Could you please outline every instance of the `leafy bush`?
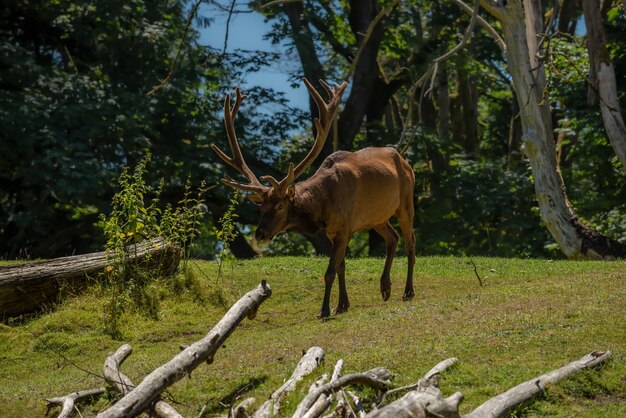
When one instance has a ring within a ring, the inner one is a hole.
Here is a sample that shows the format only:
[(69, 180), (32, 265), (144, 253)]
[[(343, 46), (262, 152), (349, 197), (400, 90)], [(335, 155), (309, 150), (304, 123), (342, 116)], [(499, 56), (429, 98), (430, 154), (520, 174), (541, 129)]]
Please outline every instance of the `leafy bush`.
[[(120, 189), (113, 198), (111, 214), (101, 216), (101, 224), (106, 240), (106, 250), (110, 252), (111, 264), (105, 270), (101, 288), (108, 296), (108, 301), (104, 307), (104, 324), (106, 332), (114, 336), (120, 335), (120, 318), (124, 311), (129, 308), (153, 318), (158, 319), (160, 292), (158, 284), (162, 271), (158, 262), (150, 268), (145, 267), (151, 263), (132, 263), (131, 259), (138, 243), (158, 237), (163, 237), (167, 244), (179, 248), (182, 254), (182, 271), (186, 270), (191, 246), (195, 237), (199, 234), (200, 222), (203, 212), (203, 195), (207, 189), (203, 182), (194, 197), (191, 186), (187, 180), (183, 197), (175, 208), (168, 203), (163, 211), (159, 207), (159, 198), (164, 184), (163, 179), (155, 191), (147, 184), (144, 178), (147, 172), (146, 166), (152, 157), (148, 154), (137, 165), (133, 173), (126, 167), (118, 180)], [(147, 204), (148, 195), (153, 196)]]

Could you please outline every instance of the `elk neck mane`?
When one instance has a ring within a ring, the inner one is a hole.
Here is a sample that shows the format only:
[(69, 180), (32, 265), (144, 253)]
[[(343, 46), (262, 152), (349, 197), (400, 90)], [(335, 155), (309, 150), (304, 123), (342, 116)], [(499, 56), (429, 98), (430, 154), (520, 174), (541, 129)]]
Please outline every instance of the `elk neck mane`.
[(296, 192), (291, 203), (292, 209), (290, 212), (289, 230), (293, 230), (305, 234), (314, 234), (326, 227), (326, 218), (325, 213), (328, 209), (322, 204), (329, 199), (326, 198), (327, 190), (322, 183), (322, 178), (318, 176), (314, 175), (308, 179), (295, 184)]

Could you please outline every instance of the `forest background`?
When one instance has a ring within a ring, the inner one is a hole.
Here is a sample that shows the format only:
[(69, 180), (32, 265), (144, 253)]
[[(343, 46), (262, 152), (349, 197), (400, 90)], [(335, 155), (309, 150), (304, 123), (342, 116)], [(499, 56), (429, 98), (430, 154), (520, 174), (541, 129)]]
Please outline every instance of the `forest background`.
[[(289, 82), (297, 87), (303, 78), (350, 83), (335, 130), (317, 162), (337, 149), (355, 150), (368, 146), (396, 146), (411, 163), (417, 176), (415, 229), (418, 255), (444, 254), (519, 257), (564, 257), (540, 216), (531, 165), (522, 152), (522, 122), (505, 55), (485, 26), (476, 26), (471, 37), (455, 54), (433, 66), (437, 59), (458, 44), (470, 22), (471, 13), (460, 9), (458, 1), (311, 0), (296, 2), (133, 0), (123, 1), (0, 1), (0, 258), (46, 258), (100, 250), (104, 243), (100, 215), (108, 213), (122, 167), (135, 166), (149, 152), (153, 158), (148, 168), (154, 188), (164, 178), (161, 204), (174, 203), (182, 197), (187, 179), (196, 185), (208, 181), (206, 218), (194, 249), (196, 257), (211, 258), (221, 250), (216, 234), (233, 193), (218, 182), (226, 169), (210, 149), (211, 143), (227, 149), (222, 117), (223, 98), (252, 73), (289, 61)], [(545, 68), (558, 171), (577, 219), (618, 242), (626, 243), (626, 171), (606, 135), (583, 12), (583, 0), (555, 0), (542, 2), (541, 63)], [(246, 160), (255, 173), (281, 176), (290, 161), (298, 161), (310, 148), (315, 109), (299, 109), (282, 92), (250, 84), (235, 124)], [(259, 216), (255, 206), (242, 200), (237, 209), (238, 235), (230, 247), (235, 257), (251, 257), (259, 253), (293, 255), (324, 253), (329, 247), (324, 238), (288, 234), (261, 248), (249, 236)], [(598, 2), (604, 46), (614, 70), (618, 100), (626, 93), (626, 7), (623, 1)], [(264, 37), (280, 47), (274, 52), (227, 48), (231, 18), (240, 13), (261, 13), (272, 28), (265, 33), (248, 33), (249, 37)], [(374, 233), (361, 233), (352, 240), (351, 256), (383, 254), (382, 240)], [(200, 32), (218, 24), (226, 27), (225, 35), (208, 46), (201, 43)], [(482, 8), (479, 15), (498, 30), (501, 24)]]

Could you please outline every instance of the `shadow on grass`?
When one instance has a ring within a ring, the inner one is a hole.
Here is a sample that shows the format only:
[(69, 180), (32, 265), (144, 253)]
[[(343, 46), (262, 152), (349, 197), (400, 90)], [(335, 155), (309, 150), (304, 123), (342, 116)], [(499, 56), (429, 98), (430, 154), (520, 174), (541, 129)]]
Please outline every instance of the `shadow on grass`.
[(243, 395), (253, 390), (268, 380), (268, 376), (262, 376), (260, 377), (254, 377), (249, 379), (248, 382), (242, 384), (220, 399), (219, 400), (211, 399), (208, 404), (202, 416), (210, 416), (225, 409), (235, 405), (238, 401), (242, 401), (244, 397)]

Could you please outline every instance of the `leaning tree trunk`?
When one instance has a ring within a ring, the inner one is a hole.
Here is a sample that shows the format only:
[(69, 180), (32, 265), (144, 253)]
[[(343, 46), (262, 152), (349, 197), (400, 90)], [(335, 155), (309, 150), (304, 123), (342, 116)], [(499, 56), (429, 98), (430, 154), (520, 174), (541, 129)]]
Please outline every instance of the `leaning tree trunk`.
[(614, 70), (606, 44), (606, 36), (602, 20), (601, 5), (599, 1), (583, 0), (582, 3), (587, 31), (587, 45), (589, 53), (590, 68), (595, 76), (593, 81), (597, 83), (593, 88), (598, 88), (593, 93), (599, 96), (602, 117), (606, 132), (611, 144), (626, 173), (626, 127), (620, 111), (620, 106), (617, 94), (617, 85)]
[[(32, 312), (44, 309), (55, 302), (61, 289), (78, 289), (85, 285), (87, 277), (94, 277), (104, 271), (106, 267), (113, 264), (109, 252), (98, 252), (89, 254), (58, 258), (53, 260), (0, 267), (0, 320), (24, 313)], [(129, 249), (129, 261), (135, 263), (148, 263), (148, 266), (159, 268), (165, 274), (171, 274), (176, 270), (180, 257), (180, 250), (172, 245), (168, 245), (163, 238), (157, 238), (141, 243)]]
[(525, 154), (529, 158), (533, 173), (536, 196), (543, 221), (563, 253), (570, 258), (587, 258), (626, 257), (626, 246), (600, 234), (584, 225), (577, 219), (566, 196), (564, 183), (556, 163), (556, 156), (546, 83), (545, 67), (537, 58), (537, 33), (541, 32), (541, 16), (538, 0), (524, 0), (524, 8), (519, 0), (481, 0), (481, 5), (491, 13), (501, 24), (507, 48), (506, 52), (509, 70), (520, 108), (520, 114), (523, 132), (522, 139)]

